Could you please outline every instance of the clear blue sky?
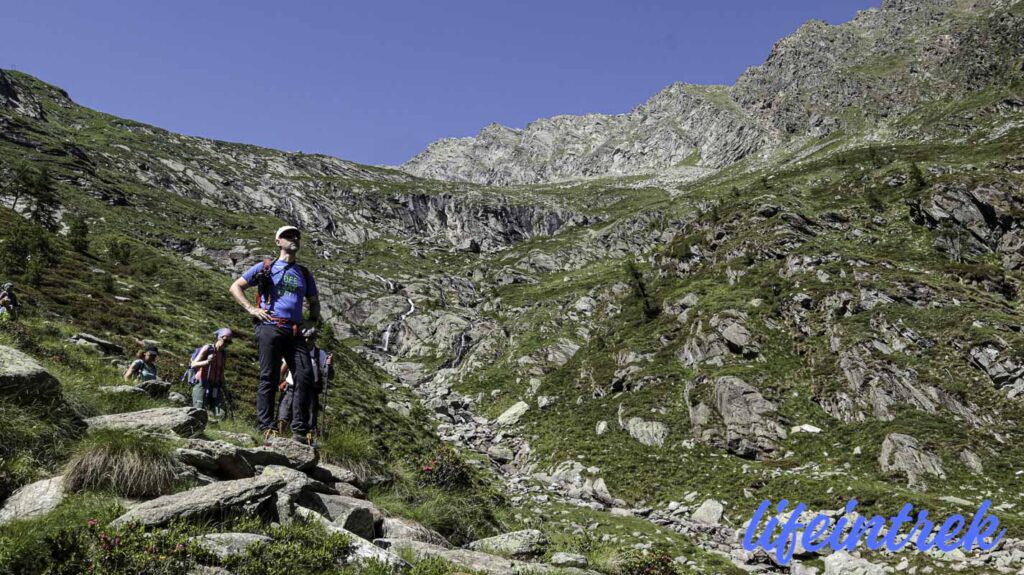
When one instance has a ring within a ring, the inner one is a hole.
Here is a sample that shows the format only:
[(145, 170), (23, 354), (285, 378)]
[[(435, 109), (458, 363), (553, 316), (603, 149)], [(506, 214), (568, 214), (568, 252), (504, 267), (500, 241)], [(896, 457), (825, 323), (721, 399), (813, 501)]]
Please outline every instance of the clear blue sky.
[(219, 1), (8, 1), (0, 5), (0, 68), (16, 68), (64, 88), (79, 104), (183, 133), (284, 149), (324, 153), (364, 163), (397, 165), (441, 137), (473, 135), (492, 121), (519, 128), (536, 119), (559, 114), (624, 113), (674, 81), (731, 84), (746, 67), (762, 63), (774, 43), (812, 17), (836, 24), (852, 18), (857, 10), (880, 5), (879, 0), (735, 0), (700, 1), (673, 0), (361, 1)]

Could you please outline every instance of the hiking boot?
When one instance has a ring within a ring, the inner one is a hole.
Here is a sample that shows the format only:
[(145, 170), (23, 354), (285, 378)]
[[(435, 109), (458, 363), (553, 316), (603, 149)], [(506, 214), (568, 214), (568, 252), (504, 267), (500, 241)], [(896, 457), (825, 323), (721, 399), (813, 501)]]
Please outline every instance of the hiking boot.
[(264, 439), (263, 445), (269, 447), (273, 445), (273, 439), (277, 436), (277, 432), (272, 428), (268, 428), (263, 431), (263, 435)]

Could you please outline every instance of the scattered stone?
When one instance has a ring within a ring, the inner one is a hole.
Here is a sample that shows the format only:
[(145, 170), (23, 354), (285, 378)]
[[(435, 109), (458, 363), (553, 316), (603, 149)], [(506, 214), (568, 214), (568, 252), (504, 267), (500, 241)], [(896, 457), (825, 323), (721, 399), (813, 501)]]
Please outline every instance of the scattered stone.
[(875, 564), (870, 562), (865, 559), (854, 557), (844, 550), (840, 550), (829, 555), (824, 559), (825, 567), (824, 575), (885, 575), (889, 570), (884, 566)]
[(487, 450), (487, 455), (499, 463), (506, 463), (512, 461), (514, 454), (508, 447), (497, 445), (493, 445)]
[(662, 447), (665, 440), (669, 432), (669, 428), (666, 424), (655, 421), (650, 421), (637, 417), (631, 417), (625, 423), (625, 427), (630, 436), (642, 444), (647, 446)]
[(0, 511), (0, 525), (16, 520), (30, 519), (44, 515), (54, 510), (64, 500), (63, 475), (36, 482), (22, 487), (13, 493), (4, 503)]
[(536, 557), (544, 554), (548, 545), (548, 540), (544, 533), (537, 530), (530, 529), (507, 533), (471, 542), (465, 547), (469, 549), (518, 559), (526, 559)]
[(420, 541), (448, 548), (454, 547), (441, 534), (417, 522), (407, 519), (392, 517), (387, 517), (382, 521), (381, 532), (382, 538), (393, 539), (404, 539)]
[(51, 399), (60, 396), (61, 386), (57, 379), (31, 357), (14, 348), (0, 345), (0, 395), (14, 397), (29, 394), (33, 397), (47, 398)]
[(691, 520), (695, 522), (716, 525), (720, 523), (724, 510), (724, 506), (719, 502), (713, 499), (707, 499), (691, 514)]
[(297, 501), (299, 505), (316, 512), (335, 524), (367, 540), (374, 539), (378, 531), (378, 527), (383, 521), (383, 514), (371, 503), (367, 501), (339, 495), (330, 495), (319, 493), (303, 493)]
[[(367, 541), (310, 509), (300, 507), (296, 509), (296, 514), (308, 521), (317, 523), (323, 526), (329, 531), (348, 535), (353, 547), (347, 560), (349, 564), (365, 564), (371, 561), (378, 561), (403, 571), (409, 569), (410, 565), (395, 553)], [(420, 543), (424, 545), (431, 545), (427, 543)], [(436, 547), (443, 550), (443, 547)]]
[(965, 449), (960, 452), (960, 458), (964, 465), (974, 474), (982, 474), (984, 471), (983, 465), (980, 457), (970, 450)]
[(588, 561), (586, 557), (582, 555), (561, 552), (557, 552), (552, 555), (550, 563), (557, 567), (573, 567), (584, 568), (588, 567)]
[(504, 412), (495, 420), (496, 425), (503, 427), (511, 426), (517, 424), (520, 419), (529, 409), (529, 405), (523, 401), (519, 401)]
[(77, 333), (68, 340), (78, 345), (87, 345), (107, 355), (115, 355), (119, 356), (124, 355), (124, 349), (120, 346), (108, 341), (87, 333)]
[(596, 435), (601, 436), (607, 432), (608, 428), (608, 421), (599, 421), (596, 426)]
[(801, 433), (799, 432), (816, 434), (821, 432), (822, 429), (812, 425), (808, 424), (802, 424), (802, 425), (791, 427), (791, 433)]
[(922, 449), (917, 439), (908, 435), (896, 433), (889, 433), (883, 442), (878, 460), (883, 473), (905, 475), (908, 481), (908, 487), (922, 491), (926, 490), (926, 486), (922, 479), (923, 475), (930, 475), (944, 479), (946, 476), (939, 457)]
[(190, 538), (202, 548), (223, 560), (233, 556), (244, 555), (251, 545), (263, 543), (271, 543), (273, 539), (263, 535), (248, 533), (212, 533)]

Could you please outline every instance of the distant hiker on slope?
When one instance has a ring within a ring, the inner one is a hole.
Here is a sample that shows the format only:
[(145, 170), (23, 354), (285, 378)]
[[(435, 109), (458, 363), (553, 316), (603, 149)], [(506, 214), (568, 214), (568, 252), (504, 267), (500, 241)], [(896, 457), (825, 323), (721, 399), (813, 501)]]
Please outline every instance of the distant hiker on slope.
[(233, 340), (233, 331), (226, 327), (218, 329), (215, 333), (216, 339), (214, 343), (204, 345), (196, 350), (193, 354), (190, 365), (193, 374), (188, 383), (192, 388), (192, 395), (193, 407), (210, 410), (216, 418), (222, 418), (226, 415), (228, 407), (226, 393), (224, 376), (226, 360), (226, 350)]
[(16, 320), (21, 306), (14, 292), (13, 283), (7, 282), (0, 287), (0, 316), (6, 316), (7, 319)]
[(155, 345), (149, 344), (142, 350), (138, 352), (136, 360), (131, 363), (125, 372), (123, 377), (126, 382), (132, 379), (141, 382), (155, 380), (157, 379), (157, 368), (155, 364), (158, 355), (158, 351)]
[[(314, 327), (302, 331), (313, 369), (313, 396), (308, 427), (315, 436), (319, 437), (318, 416), (321, 405), (320, 397), (325, 388), (325, 383), (328, 379), (333, 378), (333, 356), (315, 345), (318, 333)], [(278, 412), (278, 427), (283, 431), (284, 426), (291, 422), (293, 417), (294, 379), (286, 365), (282, 365), (282, 377), (286, 379), (280, 383), (279, 389), (284, 393)]]
[[(274, 416), (275, 398), (280, 381), (280, 367), (282, 358), (292, 374), (295, 383), (291, 421), (292, 438), (302, 443), (310, 444), (312, 430), (309, 425), (313, 398), (313, 371), (306, 343), (300, 332), (303, 327), (314, 327), (320, 318), (320, 307), (315, 279), (307, 269), (296, 263), (296, 254), (300, 248), (301, 234), (294, 226), (283, 226), (276, 232), (275, 241), (280, 250), (278, 260), (268, 258), (252, 267), (233, 283), (229, 290), (234, 299), (253, 316), (260, 361), (259, 380), (256, 399), (257, 425), (267, 444), (272, 443), (275, 420)], [(257, 285), (258, 297), (255, 307), (246, 297), (244, 291), (251, 285)], [(309, 304), (309, 319), (303, 322), (303, 303), (307, 299)]]

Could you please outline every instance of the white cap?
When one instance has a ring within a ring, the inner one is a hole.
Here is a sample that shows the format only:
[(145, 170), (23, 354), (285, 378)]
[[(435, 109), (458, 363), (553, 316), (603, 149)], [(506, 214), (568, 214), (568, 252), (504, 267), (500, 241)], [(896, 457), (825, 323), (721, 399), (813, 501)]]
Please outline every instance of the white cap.
[(280, 227), (277, 231), (275, 236), (275, 240), (280, 238), (285, 232), (289, 231), (293, 231), (297, 232), (301, 234), (300, 230), (294, 226), (287, 225)]

